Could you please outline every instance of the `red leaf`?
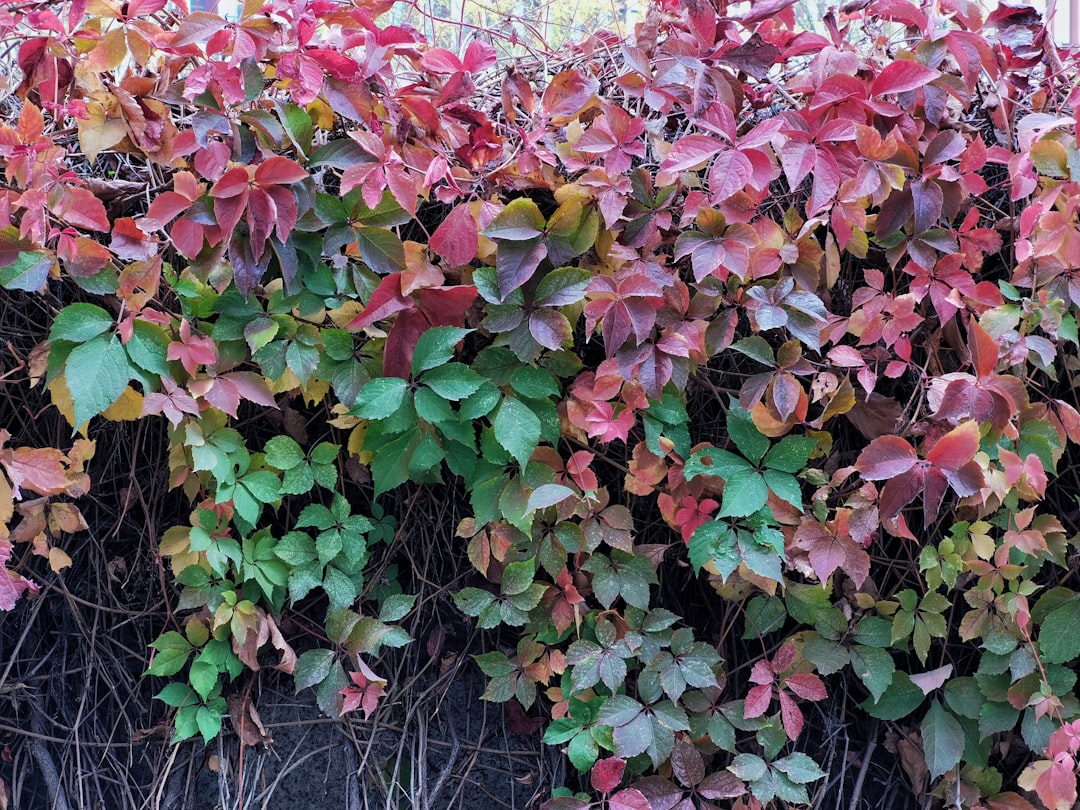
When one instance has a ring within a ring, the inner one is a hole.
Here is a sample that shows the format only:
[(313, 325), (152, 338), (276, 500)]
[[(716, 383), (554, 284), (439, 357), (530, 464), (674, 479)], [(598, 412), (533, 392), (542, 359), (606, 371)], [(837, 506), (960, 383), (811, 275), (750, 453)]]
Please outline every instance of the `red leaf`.
[(827, 689), (819, 676), (811, 673), (798, 673), (786, 677), (783, 682), (786, 688), (802, 699), (813, 701), (821, 701), (827, 697)]
[(784, 730), (790, 740), (797, 739), (804, 727), (804, 716), (795, 701), (788, 695), (781, 690), (779, 697), (781, 708), (781, 717)]
[(590, 776), (591, 785), (594, 789), (603, 794), (609, 794), (618, 786), (622, 779), (626, 764), (624, 760), (617, 757), (611, 757), (597, 761), (593, 767)]
[(215, 184), (209, 192), (210, 196), (216, 198), (226, 198), (235, 197), (245, 193), (251, 183), (251, 177), (245, 168), (236, 167), (227, 171)]
[(465, 203), (454, 208), (433, 233), (429, 242), (431, 248), (455, 267), (470, 263), (475, 258), (478, 248), (478, 226)]
[(876, 96), (887, 94), (907, 92), (923, 86), (938, 78), (939, 73), (917, 62), (909, 60), (897, 60), (888, 64), (875, 79), (871, 87), (871, 95)]
[(272, 156), (258, 165), (255, 171), (255, 181), (261, 185), (273, 184), (282, 185), (298, 182), (308, 177), (308, 172), (293, 160), (280, 156)]
[(887, 520), (897, 516), (901, 510), (913, 501), (923, 490), (925, 477), (923, 468), (919, 467), (911, 470), (905, 474), (898, 474), (887, 482), (881, 490), (879, 498), (879, 506), (882, 520)]
[(556, 74), (549, 82), (542, 99), (543, 106), (549, 116), (556, 118), (570, 118), (589, 102), (593, 95), (599, 88), (599, 80), (592, 76), (585, 77), (580, 71), (569, 69)]
[(54, 214), (60, 218), (77, 227), (95, 231), (106, 232), (110, 229), (108, 217), (103, 202), (87, 189), (78, 187), (68, 187), (63, 189), (59, 201), (52, 209)]
[(451, 287), (424, 288), (419, 291), (419, 308), (425, 315), (433, 326), (463, 326), (464, 316), (477, 298), (477, 289), (472, 285), (460, 285)]
[(977, 322), (974, 318), (970, 318), (968, 326), (968, 346), (976, 376), (982, 378), (990, 376), (993, 372), (998, 360), (999, 354), (997, 343)]
[(915, 451), (908, 442), (897, 436), (880, 436), (869, 444), (860, 454), (855, 465), (862, 477), (869, 480), (892, 479), (907, 472), (915, 465), (917, 458)]
[(795, 0), (760, 0), (751, 5), (745, 15), (741, 18), (743, 23), (747, 25), (758, 22), (775, 16), (790, 6), (794, 4)]
[(927, 453), (926, 459), (937, 467), (947, 471), (956, 471), (973, 459), (979, 448), (980, 432), (978, 424), (973, 421), (967, 421), (952, 429), (940, 439)]
[(706, 799), (736, 798), (744, 794), (746, 790), (744, 783), (728, 771), (717, 771), (707, 776), (697, 787), (698, 793)]
[(762, 684), (751, 688), (747, 694), (744, 704), (744, 718), (751, 719), (764, 715), (771, 704), (773, 687), (769, 684)]
[(246, 217), (249, 228), (249, 238), (253, 257), (255, 261), (261, 259), (265, 250), (266, 242), (275, 225), (277, 216), (276, 207), (270, 195), (263, 189), (257, 187), (250, 189), (248, 196), (248, 201)]
[(346, 329), (350, 331), (357, 331), (389, 316), (397, 312), (411, 308), (415, 306), (415, 301), (401, 294), (401, 273), (394, 273), (384, 277), (369, 299), (363, 310), (359, 313), (347, 324)]
[(456, 55), (446, 49), (434, 48), (424, 54), (421, 63), (425, 69), (437, 74), (451, 74), (465, 70), (464, 65)]

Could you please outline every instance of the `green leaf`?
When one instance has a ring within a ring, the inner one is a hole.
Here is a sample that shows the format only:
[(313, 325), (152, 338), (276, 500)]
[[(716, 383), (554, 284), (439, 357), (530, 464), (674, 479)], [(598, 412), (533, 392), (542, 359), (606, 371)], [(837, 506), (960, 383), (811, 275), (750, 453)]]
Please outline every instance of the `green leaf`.
[(770, 490), (780, 498), (801, 511), (803, 507), (801, 486), (796, 478), (791, 474), (773, 469), (766, 469), (762, 474)]
[(690, 560), (697, 573), (708, 563), (712, 561), (717, 571), (724, 580), (736, 569), (741, 558), (736, 545), (735, 537), (729, 525), (722, 521), (714, 520), (698, 526), (691, 538), (688, 549)]
[(745, 609), (745, 629), (742, 637), (744, 640), (762, 637), (782, 627), (788, 616), (784, 603), (780, 598), (759, 594), (750, 600)]
[(412, 358), (412, 373), (414, 377), (425, 371), (448, 363), (452, 358), (455, 352), (455, 346), (467, 335), (471, 333), (472, 329), (448, 326), (431, 327), (421, 335), (417, 341)]
[(806, 642), (803, 648), (803, 656), (813, 664), (820, 675), (827, 676), (840, 671), (850, 663), (850, 654), (848, 649), (835, 641), (827, 639), (819, 635), (812, 635)]
[(169, 340), (164, 330), (153, 324), (144, 321), (136, 320), (134, 324), (132, 336), (126, 346), (126, 351), (132, 363), (149, 372), (162, 376), (169, 376), (169, 370), (167, 358), (167, 348)]
[(759, 463), (770, 447), (770, 440), (759, 431), (747, 411), (740, 407), (737, 401), (732, 400), (729, 407), (727, 418), (727, 426), (729, 435), (743, 455), (755, 464)]
[(784, 774), (793, 782), (797, 784), (806, 784), (822, 778), (826, 775), (817, 764), (817, 763), (804, 753), (798, 752), (789, 755), (772, 763), (772, 767)]
[(488, 238), (521, 241), (531, 239), (542, 234), (546, 224), (545, 218), (536, 203), (526, 198), (520, 198), (511, 201), (491, 222), (483, 232)]
[(775, 367), (776, 363), (773, 350), (766, 340), (758, 335), (752, 335), (731, 344), (730, 348), (743, 354), (769, 367)]
[(185, 664), (193, 648), (191, 644), (181, 635), (174, 631), (169, 631), (153, 642), (150, 646), (157, 650), (148, 669), (147, 674), (159, 676), (171, 676), (176, 674)]
[(15, 289), (30, 292), (36, 292), (44, 286), (48, 278), (53, 262), (53, 257), (48, 253), (32, 251), (22, 251), (13, 263), (0, 268), (0, 286), (9, 289)]
[(467, 587), (452, 595), (453, 599), (459, 610), (470, 616), (478, 616), (482, 611), (493, 603), (496, 599), (495, 595), (485, 590), (473, 587)]
[(591, 732), (583, 731), (571, 739), (567, 752), (572, 765), (580, 772), (585, 773), (593, 767), (599, 755), (599, 748), (596, 741)]
[(219, 735), (222, 727), (222, 720), (221, 713), (215, 709), (205, 706), (200, 706), (197, 710), (195, 716), (196, 724), (204, 740), (204, 744), (208, 744)]
[(420, 381), (445, 400), (458, 401), (467, 398), (479, 390), (484, 381), (482, 377), (466, 365), (459, 363), (446, 363), (430, 369), (424, 374)]
[(526, 591), (533, 582), (536, 568), (534, 559), (509, 563), (504, 568), (501, 585), (502, 593), (508, 596), (518, 595)]
[(357, 595), (357, 587), (352, 579), (332, 565), (326, 568), (323, 581), (323, 588), (329, 598), (329, 612), (349, 607), (355, 602)]
[(401, 594), (393, 594), (385, 599), (380, 607), (379, 614), (380, 621), (387, 622), (394, 622), (399, 621), (406, 616), (413, 607), (416, 599), (416, 595)]
[(1010, 731), (1014, 728), (1020, 717), (1020, 711), (1008, 703), (985, 701), (980, 708), (979, 717), (979, 736), (985, 739), (995, 733)]
[(174, 682), (165, 686), (155, 697), (171, 707), (178, 708), (195, 700), (195, 694), (190, 685), (180, 682)]
[(817, 439), (801, 436), (787, 436), (769, 450), (764, 459), (764, 465), (769, 468), (792, 474), (802, 470), (806, 465), (810, 455), (819, 443)]
[(272, 503), (280, 498), (280, 482), (277, 476), (266, 470), (262, 470), (245, 475), (240, 482), (255, 499), (265, 504)]
[(327, 677), (334, 662), (334, 651), (330, 649), (314, 649), (301, 654), (296, 661), (294, 673), (295, 688), (297, 693), (304, 689), (322, 682)]
[(979, 687), (978, 682), (973, 676), (951, 678), (944, 686), (943, 693), (946, 703), (957, 715), (971, 719), (978, 719), (983, 704), (986, 700)]
[[(913, 683), (907, 673), (897, 670), (893, 672), (889, 686), (875, 703), (872, 697), (859, 704), (859, 708), (871, 716), (880, 720), (893, 721), (906, 717), (916, 710), (923, 702), (925, 695), (920, 688)], [(861, 650), (875, 649), (862, 647)]]
[(923, 720), (921, 726), (926, 763), (930, 772), (931, 779), (935, 779), (952, 769), (960, 762), (964, 749), (964, 735), (962, 727), (956, 718), (944, 708), (940, 702), (935, 699)]
[(131, 373), (126, 352), (117, 335), (102, 335), (73, 349), (69, 355), (65, 365), (65, 377), (73, 401), (75, 427), (80, 426), (115, 403), (124, 392)]
[(587, 270), (571, 267), (563, 267), (552, 271), (545, 276), (537, 286), (534, 298), (536, 306), (562, 306), (576, 302), (583, 298), (587, 287), (591, 279), (591, 275)]
[(289, 470), (306, 461), (304, 452), (296, 441), (286, 435), (278, 435), (270, 439), (265, 446), (264, 450), (267, 464), (279, 470)]
[(753, 466), (747, 460), (728, 451), (713, 447), (707, 447), (695, 451), (685, 465), (684, 470), (684, 475), (687, 481), (701, 475), (715, 476), (725, 480), (739, 472), (753, 471)]
[(399, 237), (393, 232), (385, 228), (365, 226), (361, 226), (355, 229), (356, 241), (359, 246), (363, 262), (372, 270), (380, 275), (388, 275), (406, 269), (404, 246)]
[(765, 481), (760, 474), (754, 471), (741, 471), (732, 474), (725, 484), (721, 509), (716, 517), (743, 517), (748, 516), (759, 510), (766, 504), (768, 496), (768, 488)]
[(1049, 613), (1041, 626), (1039, 640), (1043, 661), (1047, 663), (1065, 663), (1080, 657), (1080, 595), (1077, 595)]
[(351, 415), (370, 420), (384, 419), (393, 415), (401, 406), (407, 391), (408, 383), (403, 379), (396, 377), (378, 377), (365, 384), (356, 403), (350, 411)]
[(870, 692), (875, 702), (879, 701), (892, 682), (895, 665), (889, 653), (883, 649), (855, 644), (850, 649), (850, 654), (853, 670)]
[(495, 437), (499, 444), (518, 462), (521, 467), (525, 468), (538, 443), (541, 432), (540, 421), (530, 408), (518, 400), (506, 396), (500, 405), (492, 422)]
[(76, 343), (84, 343), (109, 330), (115, 323), (114, 317), (101, 307), (86, 303), (69, 304), (61, 310), (53, 321), (49, 334), (49, 341), (64, 340)]
[(197, 660), (192, 663), (189, 673), (189, 680), (192, 686), (203, 700), (207, 698), (218, 682), (219, 671), (217, 667), (205, 661)]
[(306, 111), (294, 103), (288, 103), (279, 109), (282, 122), (286, 131), (296, 147), (305, 155), (311, 151), (313, 128), (312, 119)]

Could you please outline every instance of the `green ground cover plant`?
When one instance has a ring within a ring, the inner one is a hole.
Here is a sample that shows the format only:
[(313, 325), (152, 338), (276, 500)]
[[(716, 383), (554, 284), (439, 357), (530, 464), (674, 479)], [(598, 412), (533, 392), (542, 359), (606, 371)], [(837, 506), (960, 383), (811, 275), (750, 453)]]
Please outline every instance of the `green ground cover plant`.
[[(1002, 5), (988, 13), (966, 0), (852, 2), (824, 17), (820, 33), (797, 27), (791, 0), (657, 0), (630, 32), (602, 32), (541, 61), (516, 34), (464, 29), (457, 50), (432, 46), (393, 0), (247, 0), (237, 20), (156, 0), (15, 3), (0, 11), (0, 37), (12, 47), (10, 116), (0, 127), (0, 284), (6, 296), (59, 295), (45, 341), (21, 358), (27, 384), (44, 388), (73, 431), (61, 448), (21, 445), (16, 424), (0, 427), (0, 610), (32, 597), (42, 576), (71, 567), (63, 536), (88, 528), (76, 502), (95, 486), (85, 469), (100, 420), (167, 424), (169, 481), (191, 508), (156, 538), (157, 563), (172, 584), (169, 620), (146, 654), (177, 743), (222, 735), (240, 674), (274, 667), (314, 691), (324, 714), (373, 713), (388, 686), (380, 656), (412, 642), (401, 621), (424, 607), (398, 582), (369, 576), (372, 551), (394, 539), (400, 516), (386, 510), (388, 492), (437, 493), (468, 505), (455, 536), (474, 573), (452, 596), (455, 609), (503, 643), (474, 662), (490, 680), (484, 697), (535, 721), (581, 775), (544, 802), (544, 810), (657, 810), (812, 805), (828, 787), (808, 731), (827, 702), (888, 728), (915, 793), (958, 808), (1066, 810), (1076, 804), (1080, 737), (1076, 461), (1080, 240), (1077, 64), (1030, 9)], [(139, 167), (148, 183), (119, 201), (107, 175), (121, 162)], [(686, 611), (677, 593), (701, 585), (710, 606)]]

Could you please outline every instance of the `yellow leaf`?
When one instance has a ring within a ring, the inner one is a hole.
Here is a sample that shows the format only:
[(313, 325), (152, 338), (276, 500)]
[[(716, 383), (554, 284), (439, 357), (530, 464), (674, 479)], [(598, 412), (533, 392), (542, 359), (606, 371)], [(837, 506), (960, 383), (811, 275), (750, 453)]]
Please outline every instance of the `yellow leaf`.
[(350, 454), (360, 459), (361, 464), (370, 464), (375, 457), (371, 450), (364, 450), (364, 433), (367, 427), (366, 424), (358, 424), (349, 435), (349, 442), (346, 446)]
[(163, 556), (173, 556), (185, 553), (190, 550), (190, 527), (184, 526), (173, 526), (166, 530), (159, 543), (159, 553)]
[(89, 162), (93, 163), (100, 152), (113, 148), (122, 142), (126, 136), (126, 129), (122, 120), (108, 118), (104, 107), (100, 102), (89, 101), (86, 106), (88, 118), (77, 120), (79, 142), (83, 152)]
[(969, 536), (973, 548), (980, 559), (989, 561), (994, 555), (996, 550), (996, 543), (989, 533), (992, 527), (990, 524), (984, 521), (976, 521), (970, 527), (970, 532)]
[(80, 531), (87, 530), (88, 526), (80, 510), (74, 504), (66, 502), (58, 502), (49, 504), (48, 510), (47, 523), (50, 533), (54, 536), (64, 533), (74, 533)]
[(330, 389), (330, 383), (323, 380), (309, 380), (308, 384), (302, 388), (304, 401), (310, 406), (317, 405), (323, 400)]
[(1030, 792), (1034, 792), (1039, 776), (1049, 768), (1053, 763), (1048, 760), (1039, 760), (1028, 765), (1018, 778), (1017, 783), (1020, 788)]
[[(66, 380), (63, 376), (57, 376), (48, 386), (52, 403), (69, 424), (74, 427), (74, 406)], [(78, 427), (77, 431), (86, 437), (86, 424)]]
[(852, 409), (856, 403), (855, 392), (848, 376), (846, 376), (824, 410), (820, 420), (822, 424), (832, 418), (846, 413)]
[(131, 386), (127, 386), (119, 399), (105, 410), (102, 415), (110, 421), (134, 421), (141, 418), (144, 398), (142, 394), (134, 390)]
[(289, 392), (293, 391), (301, 387), (299, 380), (291, 370), (286, 368), (280, 377), (272, 383), (271, 390), (274, 394)]
[(209, 631), (206, 624), (199, 618), (191, 616), (185, 626), (185, 633), (190, 643), (196, 647), (201, 647), (206, 643), (209, 637)]
[(96, 73), (102, 73), (114, 70), (122, 63), (128, 52), (125, 31), (123, 27), (117, 27), (107, 32), (93, 47), (84, 60), (88, 69)]
[(334, 125), (335, 115), (331, 107), (321, 99), (317, 98), (305, 108), (311, 118), (316, 126), (324, 130), (332, 130)]
[[(5, 474), (0, 470), (0, 527), (5, 527), (12, 519), (14, 512), (14, 507), (13, 492)], [(1, 533), (0, 536), (7, 536)]]
[(340, 309), (331, 310), (328, 314), (332, 322), (339, 328), (345, 328), (363, 309), (363, 305), (356, 301), (350, 300), (344, 302)]
[(55, 547), (51, 547), (48, 552), (49, 564), (52, 570), (57, 573), (72, 565), (72, 561), (69, 555), (61, 549)]

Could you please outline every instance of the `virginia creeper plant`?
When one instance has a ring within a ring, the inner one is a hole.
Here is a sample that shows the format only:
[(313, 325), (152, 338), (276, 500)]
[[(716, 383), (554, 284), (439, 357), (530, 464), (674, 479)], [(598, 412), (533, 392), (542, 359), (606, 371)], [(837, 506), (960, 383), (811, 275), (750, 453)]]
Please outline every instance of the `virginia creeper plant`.
[[(825, 775), (806, 734), (817, 704), (847, 699), (921, 750), (927, 791), (958, 807), (1063, 810), (1076, 804), (1078, 763), (1076, 513), (1061, 514), (1058, 475), (1075, 458), (1080, 242), (1077, 66), (1030, 10), (1002, 5), (988, 13), (966, 0), (868, 0), (828, 14), (817, 32), (796, 29), (792, 0), (656, 0), (632, 32), (594, 34), (564, 59), (533, 63), (515, 41), (475, 36), (456, 51), (430, 45), (392, 0), (248, 0), (238, 21), (164, 0), (72, 1), (0, 9), (0, 37), (13, 48), (15, 113), (0, 129), (0, 284), (9, 296), (67, 291), (27, 368), (77, 434), (92, 435), (95, 420), (158, 420), (169, 432), (169, 484), (184, 491), (191, 509), (158, 539), (176, 590), (173, 618), (147, 654), (178, 741), (221, 734), (232, 684), (242, 671), (275, 666), (315, 693), (323, 713), (373, 712), (387, 688), (379, 653), (411, 641), (400, 623), (415, 607), (409, 595), (366, 588), (368, 553), (396, 527), (377, 499), (399, 487), (446, 486), (464, 501), (456, 536), (476, 575), (453, 601), (481, 629), (514, 628), (517, 645), (475, 658), (490, 682), (484, 697), (545, 718), (544, 741), (565, 750), (585, 792), (560, 787), (545, 810), (644, 810), (810, 804)], [(88, 492), (93, 442), (77, 437), (65, 448), (22, 448), (0, 429), (0, 610), (32, 596), (44, 572), (23, 548), (64, 569), (63, 534), (86, 528), (73, 499)], [(245, 425), (289, 403), (324, 406), (321, 440), (256, 436)], [(695, 577), (735, 621), (720, 628), (665, 607), (663, 584)], [(112, 205), (96, 180), (120, 156), (161, 180), (130, 207)], [(286, 620), (301, 602), (325, 618), (302, 654)], [(759, 651), (750, 662), (723, 659), (738, 633)], [(346, 497), (345, 465), (365, 470), (364, 497)]]

